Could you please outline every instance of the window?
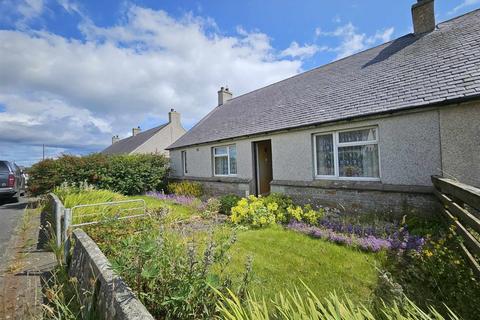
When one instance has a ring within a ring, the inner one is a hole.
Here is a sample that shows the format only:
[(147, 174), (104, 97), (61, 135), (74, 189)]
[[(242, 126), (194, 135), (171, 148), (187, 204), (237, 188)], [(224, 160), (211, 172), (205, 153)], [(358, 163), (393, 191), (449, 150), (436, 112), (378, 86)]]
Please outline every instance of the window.
[(214, 164), (214, 175), (218, 176), (233, 175), (237, 175), (237, 160), (236, 145), (228, 145), (230, 146), (225, 146), (213, 148)]
[(183, 174), (187, 174), (188, 173), (187, 162), (187, 155), (186, 151), (181, 151), (182, 165), (183, 170)]
[(377, 128), (367, 128), (357, 130), (336, 132), (325, 134), (319, 134), (314, 136), (315, 172), (316, 176), (322, 178), (370, 179), (377, 180), (380, 176), (379, 168), (378, 143), (378, 137)]

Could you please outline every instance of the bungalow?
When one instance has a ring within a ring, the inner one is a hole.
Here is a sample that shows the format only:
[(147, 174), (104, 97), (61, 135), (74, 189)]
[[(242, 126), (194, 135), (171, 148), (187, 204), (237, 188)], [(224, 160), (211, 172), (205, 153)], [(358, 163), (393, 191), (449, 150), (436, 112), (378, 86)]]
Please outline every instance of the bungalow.
[(141, 131), (140, 127), (134, 128), (133, 127), (131, 136), (123, 139), (120, 139), (118, 135), (112, 136), (112, 144), (101, 152), (104, 154), (165, 154), (168, 158), (169, 152), (165, 148), (171, 144), (183, 135), (187, 131), (181, 126), (180, 114), (173, 109), (168, 113), (169, 118), (169, 122), (142, 132)]
[(228, 88), (221, 88), (218, 94), (218, 106), (187, 133), (169, 147), (173, 178), (200, 181), (210, 193), (263, 194), (278, 192), (287, 194), (298, 200), (330, 205), (336, 205), (361, 212), (376, 211), (399, 213), (412, 210), (432, 212), (438, 204), (432, 195), (431, 175), (454, 177), (465, 183), (480, 186), (480, 9), (435, 26), (434, 0), (421, 0), (412, 6), (413, 27), (414, 32), (376, 47), (303, 73), (235, 98)]

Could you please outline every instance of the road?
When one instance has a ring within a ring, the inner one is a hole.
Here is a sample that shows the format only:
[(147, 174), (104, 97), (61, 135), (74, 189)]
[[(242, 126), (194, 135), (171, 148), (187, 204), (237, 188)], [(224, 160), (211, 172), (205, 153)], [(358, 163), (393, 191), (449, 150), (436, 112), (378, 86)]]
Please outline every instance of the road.
[(0, 200), (0, 270), (3, 270), (4, 266), (1, 265), (4, 260), (3, 258), (10, 239), (14, 234), (15, 229), (19, 224), (25, 208), (27, 205), (27, 199), (21, 198), (20, 202), (8, 202), (4, 200)]

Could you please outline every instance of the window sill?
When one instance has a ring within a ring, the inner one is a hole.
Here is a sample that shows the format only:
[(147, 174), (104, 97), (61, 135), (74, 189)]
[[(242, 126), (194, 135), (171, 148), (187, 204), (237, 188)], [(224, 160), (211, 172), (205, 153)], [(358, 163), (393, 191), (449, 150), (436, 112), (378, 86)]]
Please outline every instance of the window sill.
[(351, 181), (353, 182), (358, 181), (363, 182), (361, 181), (372, 182), (381, 182), (381, 180), (380, 178), (368, 177), (346, 177), (326, 176), (315, 176), (315, 180), (319, 180), (336, 181)]

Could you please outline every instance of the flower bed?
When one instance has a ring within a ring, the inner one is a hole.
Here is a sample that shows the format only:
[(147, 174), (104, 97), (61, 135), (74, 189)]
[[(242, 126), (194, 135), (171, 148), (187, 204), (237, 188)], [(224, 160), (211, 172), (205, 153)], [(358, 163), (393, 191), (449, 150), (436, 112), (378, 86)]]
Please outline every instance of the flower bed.
[[(289, 224), (286, 225), (286, 228), (306, 234), (315, 238), (320, 238), (332, 242), (345, 245), (354, 246), (366, 251), (378, 252), (384, 249), (389, 250), (412, 250), (421, 251), (425, 241), (422, 237), (410, 236), (406, 230), (396, 232), (386, 239), (374, 236), (375, 235), (358, 236), (356, 232), (352, 229), (351, 233), (340, 233), (330, 228), (312, 226), (302, 222), (291, 220)], [(348, 228), (342, 228), (342, 230), (348, 230)]]

